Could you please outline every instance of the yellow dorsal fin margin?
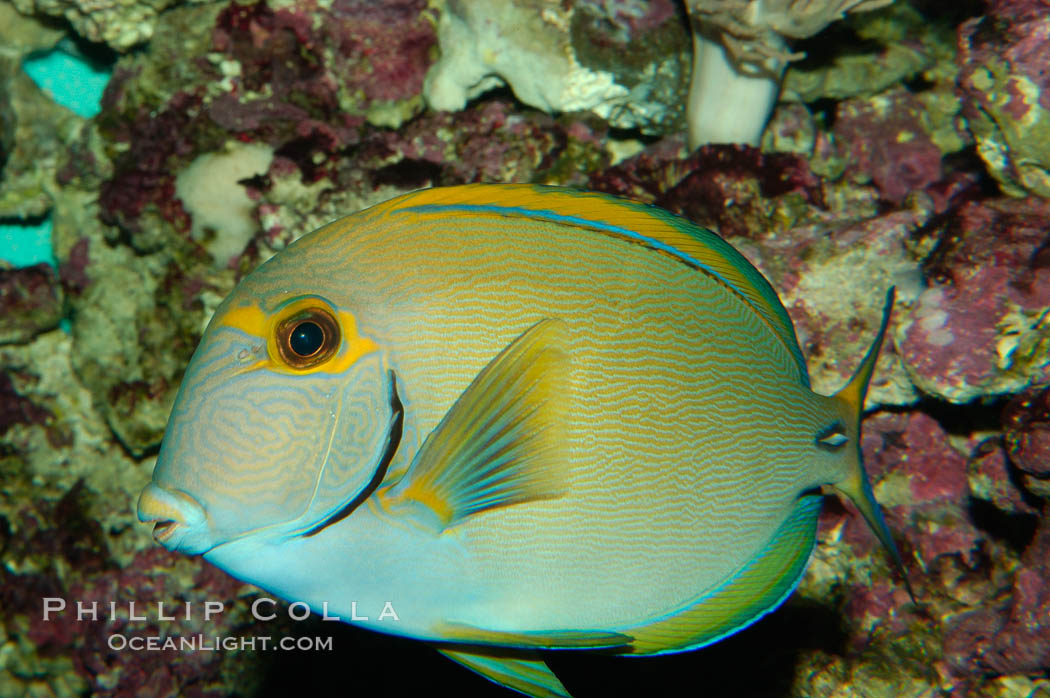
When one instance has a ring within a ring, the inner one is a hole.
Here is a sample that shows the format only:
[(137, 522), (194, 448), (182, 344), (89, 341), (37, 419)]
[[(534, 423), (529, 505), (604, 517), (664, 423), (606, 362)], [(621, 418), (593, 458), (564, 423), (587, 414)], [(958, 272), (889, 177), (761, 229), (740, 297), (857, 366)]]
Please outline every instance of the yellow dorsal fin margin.
[(775, 292), (761, 273), (736, 250), (714, 232), (697, 226), (683, 218), (660, 208), (605, 194), (544, 185), (524, 184), (492, 185), (476, 184), (417, 191), (392, 200), (381, 206), (381, 214), (411, 213), (422, 216), (462, 212), (480, 215), (516, 215), (584, 228), (640, 244), (673, 256), (717, 280), (749, 305), (768, 326), (794, 361), (800, 382), (809, 386), (808, 372), (791, 320)]

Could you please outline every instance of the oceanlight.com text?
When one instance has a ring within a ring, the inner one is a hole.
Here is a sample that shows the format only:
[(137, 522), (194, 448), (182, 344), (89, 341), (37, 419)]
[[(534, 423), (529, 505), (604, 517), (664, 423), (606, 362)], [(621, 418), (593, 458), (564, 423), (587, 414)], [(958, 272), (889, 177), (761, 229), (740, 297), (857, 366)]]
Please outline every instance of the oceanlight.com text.
[(172, 650), (185, 652), (216, 651), (234, 652), (239, 651), (331, 651), (333, 647), (333, 637), (255, 636), (251, 637), (209, 636), (201, 634), (181, 636), (129, 635), (117, 633), (108, 637), (107, 644), (112, 651), (143, 652)]
[[(166, 603), (162, 602), (140, 603), (135, 601), (119, 602), (113, 600), (106, 602), (76, 600), (75, 605), (76, 622), (112, 621), (119, 619), (138, 621), (172, 622), (180, 619), (189, 620), (201, 617), (207, 622), (227, 611), (225, 602), (210, 600), (199, 602)], [(367, 608), (358, 606), (358, 602), (352, 600), (341, 614), (330, 611), (328, 601), (323, 601), (318, 611), (321, 621), (340, 621), (359, 622), (374, 619), (380, 621), (400, 621), (400, 617), (390, 601)], [(279, 602), (267, 597), (259, 597), (251, 603), (251, 615), (258, 621), (271, 621), (278, 618)], [(46, 622), (67, 613), (67, 600), (60, 597), (42, 597), (42, 619)], [(293, 602), (286, 609), (286, 616), (294, 621), (303, 621), (311, 616), (311, 608), (305, 602)]]

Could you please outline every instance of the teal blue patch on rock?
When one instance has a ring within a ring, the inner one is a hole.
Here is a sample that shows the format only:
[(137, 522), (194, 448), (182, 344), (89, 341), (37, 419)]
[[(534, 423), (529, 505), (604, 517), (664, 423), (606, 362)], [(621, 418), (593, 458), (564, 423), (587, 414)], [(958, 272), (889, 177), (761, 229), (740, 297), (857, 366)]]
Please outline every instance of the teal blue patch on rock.
[(24, 267), (44, 262), (56, 268), (57, 264), (51, 245), (52, 222), (49, 216), (41, 219), (26, 221), (15, 219), (0, 219), (0, 261), (5, 262), (15, 267)]
[(112, 72), (111, 66), (70, 52), (60, 46), (45, 53), (31, 55), (23, 61), (23, 69), (35, 83), (49, 95), (54, 101), (68, 108), (80, 116), (90, 118), (99, 113), (101, 97)]

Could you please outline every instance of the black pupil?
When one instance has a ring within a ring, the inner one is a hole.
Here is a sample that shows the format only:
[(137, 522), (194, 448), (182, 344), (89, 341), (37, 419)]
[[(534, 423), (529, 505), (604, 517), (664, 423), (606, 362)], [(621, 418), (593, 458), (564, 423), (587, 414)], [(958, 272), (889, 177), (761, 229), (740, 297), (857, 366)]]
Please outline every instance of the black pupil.
[(289, 339), (289, 346), (296, 355), (303, 357), (308, 357), (320, 350), (324, 341), (324, 332), (318, 324), (310, 321), (305, 321), (298, 324), (293, 330)]

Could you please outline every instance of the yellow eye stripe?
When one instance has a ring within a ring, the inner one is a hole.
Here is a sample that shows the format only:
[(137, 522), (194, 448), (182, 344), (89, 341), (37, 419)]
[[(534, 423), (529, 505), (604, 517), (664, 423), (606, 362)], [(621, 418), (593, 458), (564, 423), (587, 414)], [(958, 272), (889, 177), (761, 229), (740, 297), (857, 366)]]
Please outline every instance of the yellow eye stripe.
[[(317, 296), (305, 296), (286, 302), (270, 315), (255, 304), (245, 305), (229, 309), (224, 316), (216, 321), (217, 325), (237, 329), (266, 343), (268, 356), (243, 369), (247, 371), (264, 368), (281, 373), (300, 375), (322, 372), (335, 374), (343, 372), (363, 356), (378, 350), (378, 346), (373, 340), (358, 333), (356, 319), (351, 313), (334, 309), (328, 302)], [(285, 361), (277, 344), (278, 329), (286, 319), (312, 309), (320, 309), (330, 314), (338, 323), (343, 343), (329, 359), (305, 368), (295, 368)]]

